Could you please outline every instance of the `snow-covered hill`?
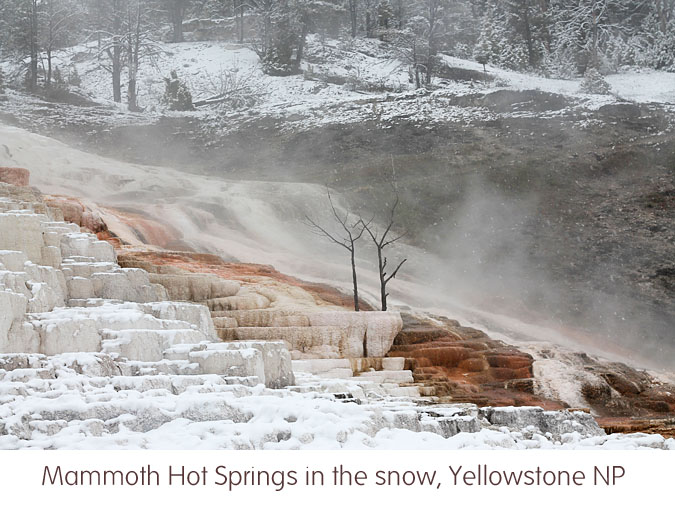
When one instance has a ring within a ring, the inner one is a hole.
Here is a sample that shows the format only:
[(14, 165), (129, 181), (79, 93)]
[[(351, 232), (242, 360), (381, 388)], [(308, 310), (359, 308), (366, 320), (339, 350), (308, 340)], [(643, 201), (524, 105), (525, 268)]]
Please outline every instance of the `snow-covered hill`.
[[(270, 118), (283, 123), (283, 129), (305, 129), (326, 124), (348, 124), (375, 118), (383, 123), (400, 120), (427, 122), (470, 122), (494, 119), (495, 113), (479, 106), (473, 107), (457, 103), (457, 98), (478, 93), (483, 94), (498, 90), (532, 90), (564, 95), (572, 104), (592, 110), (604, 105), (624, 101), (647, 103), (675, 104), (675, 75), (666, 72), (633, 70), (605, 77), (613, 89), (611, 95), (590, 95), (579, 92), (581, 79), (554, 79), (487, 66), (488, 79), (482, 80), (483, 67), (474, 62), (447, 56), (442, 57), (449, 68), (469, 71), (472, 79), (464, 81), (436, 78), (435, 87), (431, 92), (416, 90), (409, 80), (408, 69), (388, 44), (375, 40), (339, 41), (310, 36), (302, 75), (283, 77), (268, 76), (262, 72), (257, 54), (247, 46), (223, 42), (189, 42), (174, 44), (160, 44), (156, 55), (142, 60), (139, 71), (138, 102), (145, 111), (144, 115), (126, 115), (126, 106), (112, 102), (111, 76), (103, 67), (108, 64), (94, 43), (56, 51), (52, 60), (66, 78), (75, 69), (81, 80), (80, 90), (96, 102), (120, 110), (115, 115), (121, 123), (136, 123), (155, 119), (166, 112), (162, 99), (165, 86), (164, 80), (173, 70), (188, 85), (195, 101), (224, 96), (218, 107), (203, 107), (197, 112), (168, 114), (197, 117), (208, 120), (220, 130), (230, 130), (255, 118)], [(22, 96), (1, 107), (10, 111), (21, 108)], [(7, 62), (1, 65), (6, 74), (12, 75), (16, 69)]]

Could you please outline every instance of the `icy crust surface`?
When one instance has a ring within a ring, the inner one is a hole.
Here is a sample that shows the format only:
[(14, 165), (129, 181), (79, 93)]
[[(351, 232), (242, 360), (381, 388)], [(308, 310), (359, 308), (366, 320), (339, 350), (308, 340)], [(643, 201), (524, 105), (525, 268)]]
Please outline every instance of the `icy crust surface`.
[(301, 384), (273, 391), (261, 385), (246, 386), (244, 379), (230, 379), (217, 375), (126, 375), (113, 360), (101, 353), (79, 353), (46, 357), (42, 355), (4, 355), (0, 360), (0, 448), (69, 448), (312, 449), (406, 449), (485, 449), (490, 448), (535, 449), (557, 448), (566, 449), (602, 448), (606, 449), (649, 448), (675, 450), (675, 440), (653, 435), (605, 435), (590, 415), (582, 412), (546, 411), (539, 408), (479, 408), (470, 404), (425, 406), (409, 398), (388, 396), (382, 385), (354, 380), (301, 380)]

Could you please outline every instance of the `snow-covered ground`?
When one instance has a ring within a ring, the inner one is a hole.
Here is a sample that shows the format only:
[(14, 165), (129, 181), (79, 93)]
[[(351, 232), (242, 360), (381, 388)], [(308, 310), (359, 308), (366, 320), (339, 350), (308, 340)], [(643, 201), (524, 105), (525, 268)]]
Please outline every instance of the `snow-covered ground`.
[[(263, 93), (262, 103), (269, 108), (281, 107), (328, 105), (335, 102), (363, 99), (364, 95), (378, 95), (378, 91), (369, 91), (364, 88), (403, 92), (412, 90), (407, 68), (386, 45), (377, 41), (361, 41), (351, 44), (333, 40), (320, 41), (318, 37), (310, 37), (308, 45), (308, 58), (312, 63), (303, 62), (304, 76), (272, 77), (262, 73), (257, 55), (247, 46), (221, 42), (190, 42), (175, 44), (162, 44), (160, 55), (143, 63), (140, 72), (139, 96), (141, 104), (152, 108), (161, 107), (161, 99), (164, 89), (164, 79), (174, 69), (189, 86), (196, 101), (218, 93), (220, 86), (220, 79), (223, 74), (236, 74)], [(488, 89), (492, 87), (520, 90), (537, 90), (590, 99), (587, 95), (579, 93), (580, 79), (556, 79), (487, 66), (487, 72), (496, 78), (496, 84), (442, 81), (441, 87), (444, 91), (459, 94)], [(661, 71), (631, 71), (605, 76), (615, 95), (628, 100), (640, 102), (675, 103), (675, 74)], [(101, 101), (109, 101), (111, 97), (110, 76), (91, 55), (95, 48), (83, 46), (57, 52), (56, 64), (65, 69), (75, 66), (82, 79), (82, 88)], [(483, 66), (475, 62), (446, 56), (444, 59), (449, 66), (481, 72)], [(320, 83), (327, 76), (348, 81), (345, 85)]]
[[(447, 434), (443, 429), (459, 421), (461, 425), (477, 425), (478, 409), (467, 406), (419, 406), (410, 400), (386, 398), (373, 399), (366, 403), (340, 402), (328, 393), (299, 393), (289, 390), (268, 390), (261, 385), (252, 388), (234, 385), (214, 385), (204, 380), (198, 385), (183, 387), (179, 393), (171, 393), (165, 376), (156, 376), (152, 384), (145, 378), (84, 378), (67, 373), (62, 367), (57, 380), (34, 380), (27, 384), (4, 380), (1, 386), (7, 391), (22, 389), (24, 395), (4, 405), (0, 415), (7, 420), (7, 425), (21, 425), (21, 415), (32, 414), (30, 439), (20, 439), (15, 435), (0, 435), (0, 449), (219, 449), (289, 449), (320, 450), (343, 449), (359, 450), (374, 449), (517, 449), (656, 449), (675, 450), (675, 440), (647, 434), (604, 434), (599, 428), (576, 421), (572, 415), (557, 417), (551, 412), (551, 432), (539, 430), (544, 412), (529, 408), (501, 408), (499, 413), (512, 424), (488, 424), (473, 431)], [(324, 380), (327, 389), (355, 390), (353, 383)], [(42, 425), (35, 414), (46, 419)]]
[[(508, 89), (521, 90), (534, 90), (565, 95), (571, 97), (578, 97), (597, 104), (610, 103), (620, 99), (642, 103), (654, 103), (675, 104), (675, 74), (667, 72), (650, 70), (631, 70), (605, 76), (605, 80), (611, 85), (613, 95), (605, 96), (593, 96), (580, 93), (579, 89), (582, 78), (572, 79), (557, 79), (502, 69), (488, 65), (486, 69), (488, 73), (496, 77), (498, 84)], [(452, 57), (445, 57), (445, 61), (451, 66), (483, 72), (483, 68), (481, 64)]]
[[(82, 91), (96, 101), (118, 110), (115, 122), (130, 123), (151, 120), (162, 114), (198, 116), (214, 129), (227, 130), (262, 116), (282, 120), (285, 129), (305, 129), (328, 123), (352, 123), (374, 119), (384, 124), (404, 119), (408, 121), (469, 123), (494, 119), (495, 114), (482, 107), (458, 106), (453, 98), (478, 92), (485, 93), (502, 89), (517, 90), (534, 90), (565, 95), (576, 104), (588, 109), (619, 101), (652, 102), (675, 105), (675, 74), (657, 71), (630, 71), (605, 77), (612, 87), (612, 95), (587, 95), (579, 92), (581, 79), (554, 79), (487, 66), (487, 72), (496, 79), (490, 82), (437, 80), (438, 88), (430, 93), (417, 92), (409, 81), (408, 70), (388, 45), (376, 40), (339, 41), (310, 36), (303, 76), (273, 77), (262, 73), (256, 53), (245, 45), (222, 42), (188, 42), (176, 44), (160, 44), (158, 54), (141, 62), (138, 86), (139, 105), (146, 110), (143, 115), (126, 115), (126, 107), (112, 102), (111, 75), (103, 68), (94, 43), (55, 52), (54, 63), (66, 77), (75, 69), (80, 77)], [(174, 70), (188, 85), (195, 101), (225, 94), (232, 98), (218, 107), (202, 107), (195, 113), (167, 113), (162, 103), (166, 77)], [(482, 72), (482, 64), (445, 56), (445, 62), (451, 67)], [(11, 65), (4, 63), (5, 74), (12, 75)], [(5, 108), (12, 110), (12, 104), (4, 104)]]

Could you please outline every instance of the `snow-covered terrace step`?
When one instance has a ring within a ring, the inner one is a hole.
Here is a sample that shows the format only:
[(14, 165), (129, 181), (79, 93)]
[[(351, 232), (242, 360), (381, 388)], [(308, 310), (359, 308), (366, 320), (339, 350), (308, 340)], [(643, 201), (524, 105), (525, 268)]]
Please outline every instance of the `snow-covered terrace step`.
[(150, 273), (149, 275), (151, 282), (159, 284), (166, 288), (170, 299), (180, 301), (189, 301), (202, 302), (207, 300), (234, 296), (238, 294), (241, 285), (237, 281), (225, 280), (213, 274), (203, 274), (186, 272), (178, 274)]
[(124, 329), (122, 330), (102, 330), (101, 335), (101, 348), (102, 352), (130, 360), (149, 362), (158, 362), (164, 359), (163, 353), (167, 349), (176, 344), (207, 342), (209, 338), (202, 331), (191, 329), (156, 330), (144, 329)]
[(396, 358), (362, 358), (340, 359), (322, 359), (294, 360), (292, 364), (294, 372), (307, 372), (313, 374), (320, 375), (331, 372), (336, 369), (349, 369), (354, 376), (360, 372), (366, 372), (371, 370), (378, 371), (403, 371), (405, 363), (405, 359), (401, 357)]
[(155, 362), (131, 361), (122, 361), (117, 363), (123, 376), (145, 376), (166, 375), (175, 376), (198, 375), (202, 374), (200, 367), (197, 363), (192, 363), (187, 360), (170, 360), (165, 359)]
[(116, 262), (116, 256), (112, 245), (107, 242), (98, 240), (95, 235), (84, 233), (69, 233), (62, 236), (61, 241), (61, 250), (63, 258), (70, 258), (77, 259), (78, 257), (91, 258), (98, 262)]
[(265, 380), (265, 370), (262, 352), (254, 348), (241, 349), (243, 350), (219, 349), (214, 349), (190, 352), (189, 357), (190, 361), (198, 364), (202, 373), (209, 374), (216, 374), (226, 376), (257, 376), (264, 384)]
[[(177, 344), (164, 351), (165, 360), (180, 361), (185, 361), (199, 364), (201, 372), (229, 376), (242, 376), (251, 375), (259, 377), (261, 382), (270, 388), (280, 388), (293, 384), (295, 381), (291, 365), (290, 355), (283, 342), (262, 341), (237, 341), (239, 342), (221, 343)], [(256, 350), (261, 354), (256, 354), (251, 350)], [(259, 375), (262, 369), (264, 376)]]
[(115, 300), (99, 298), (87, 298), (83, 299), (79, 298), (70, 298), (66, 303), (67, 307), (77, 308), (78, 307), (85, 308), (100, 307), (106, 305), (122, 305), (126, 302), (119, 300)]
[(345, 338), (347, 332), (344, 328), (333, 326), (288, 326), (284, 327), (252, 327), (222, 328), (217, 330), (220, 340), (282, 340), (288, 344), (288, 349), (302, 351), (324, 346), (332, 348), (339, 348), (340, 344)]
[(7, 383), (18, 383), (25, 384), (35, 380), (55, 379), (56, 375), (54, 368), (43, 367), (39, 368), (19, 368), (8, 371), (0, 371), (0, 379), (3, 387)]
[(236, 384), (242, 384), (246, 386), (255, 386), (262, 383), (259, 378), (250, 376), (226, 377), (219, 375), (194, 374), (191, 369), (181, 373), (149, 371), (135, 376), (96, 377), (78, 376), (67, 377), (62, 374), (57, 376), (55, 369), (17, 369), (11, 372), (0, 372), (0, 400), (7, 401), (15, 397), (39, 396), (43, 393), (47, 396), (56, 396), (60, 393), (71, 392), (83, 393), (87, 392), (100, 398), (107, 394), (112, 395), (111, 390), (115, 392), (127, 391), (138, 392), (147, 392), (155, 390), (163, 390), (170, 394), (179, 394), (189, 390), (195, 393), (210, 393), (237, 392)]
[(42, 223), (43, 229), (46, 231), (48, 231), (65, 234), (70, 233), (80, 233), (80, 227), (76, 224), (68, 222), (56, 221), (48, 221)]
[(98, 330), (120, 330), (131, 329), (164, 330), (198, 329), (202, 323), (199, 319), (200, 313), (206, 315), (206, 309), (192, 304), (174, 303), (174, 307), (186, 306), (185, 312), (179, 312), (179, 308), (172, 312), (168, 309), (163, 313), (162, 309), (170, 306), (172, 302), (161, 302), (153, 304), (115, 303), (105, 300), (90, 300), (91, 306), (79, 308), (64, 308), (56, 309), (52, 312), (29, 314), (28, 318), (34, 327), (51, 328), (46, 332), (53, 333), (58, 333), (58, 326), (71, 322), (86, 321), (92, 321), (94, 326)]
[(238, 327), (238, 323), (237, 323), (236, 319), (228, 317), (213, 317), (213, 322), (216, 329), (234, 328)]
[[(291, 310), (263, 309), (245, 310), (217, 311), (212, 312), (213, 320), (226, 318), (235, 320), (236, 326), (243, 327), (277, 327), (300, 326), (310, 326), (310, 324), (308, 316), (297, 311)], [(220, 326), (223, 327), (234, 327), (232, 326)]]
[(349, 369), (352, 373), (352, 365), (349, 359), (311, 359), (307, 360), (292, 360), (292, 367), (294, 372), (304, 372), (314, 374), (321, 374), (336, 369)]
[(398, 386), (388, 388), (386, 389), (389, 396), (395, 397), (418, 398), (422, 397), (422, 394), (418, 386)]
[(235, 390), (232, 385), (239, 383), (251, 385), (254, 380), (254, 386), (260, 382), (258, 378), (246, 377), (233, 377), (227, 378), (220, 375), (210, 374), (195, 374), (175, 375), (158, 374), (154, 375), (126, 376), (112, 377), (109, 382), (115, 391), (130, 390), (140, 392), (161, 389), (174, 394), (180, 394), (187, 391), (198, 393), (210, 393), (231, 392)]
[(252, 416), (249, 412), (241, 409), (228, 398), (208, 393), (196, 393), (188, 391), (175, 395), (166, 393), (162, 390), (145, 392), (139, 392), (137, 397), (130, 398), (125, 394), (116, 397), (113, 390), (107, 400), (90, 400), (77, 394), (54, 398), (42, 398), (35, 400), (30, 414), (24, 414), (25, 418), (12, 418), (4, 422), (5, 431), (28, 439), (32, 430), (45, 430), (55, 432), (67, 426), (69, 422), (79, 421), (78, 425), (95, 424), (100, 427), (100, 432), (115, 433), (122, 429), (143, 432), (147, 432), (179, 418), (185, 418), (193, 422), (247, 422)]
[[(92, 264), (101, 263), (95, 257), (87, 256), (72, 255), (63, 258), (63, 262), (68, 264), (71, 263), (81, 263)], [(105, 261), (103, 263), (109, 263), (111, 262)]]
[(211, 311), (220, 311), (243, 310), (261, 309), (268, 308), (271, 303), (267, 297), (257, 294), (244, 294), (235, 296), (211, 299), (204, 301), (203, 303), (208, 306)]
[(344, 379), (353, 378), (354, 374), (351, 368), (335, 368), (327, 371), (324, 371), (316, 374), (318, 377), (330, 379)]
[(289, 389), (301, 393), (323, 393), (336, 395), (338, 399), (346, 401), (365, 401), (390, 397), (404, 397), (419, 398), (420, 394), (417, 386), (401, 385), (392, 382), (382, 383), (359, 377), (339, 377), (317, 376), (306, 373), (297, 373), (298, 384)]
[(405, 369), (405, 357), (394, 357), (376, 358), (370, 357), (368, 358), (354, 358), (350, 359), (351, 364), (354, 372), (364, 372), (373, 370), (378, 371), (386, 370), (387, 371), (400, 371)]
[(25, 253), (21, 251), (11, 250), (0, 250), (0, 264), (2, 264), (6, 270), (17, 272), (25, 272), (25, 265), (28, 261), (28, 258)]
[(378, 383), (414, 383), (414, 379), (411, 371), (407, 370), (396, 370), (394, 371), (383, 370), (379, 371), (373, 371), (363, 372), (358, 375), (359, 378)]
[(117, 264), (108, 262), (89, 262), (75, 261), (71, 259), (67, 259), (62, 262), (61, 268), (66, 278), (73, 277), (91, 278), (92, 275), (96, 273), (106, 273), (121, 269)]
[(139, 269), (120, 269), (110, 272), (93, 273), (90, 277), (92, 293), (89, 297), (116, 299), (131, 302), (137, 302), (141, 303), (165, 300), (167, 299), (166, 291), (163, 286), (150, 283), (147, 272)]

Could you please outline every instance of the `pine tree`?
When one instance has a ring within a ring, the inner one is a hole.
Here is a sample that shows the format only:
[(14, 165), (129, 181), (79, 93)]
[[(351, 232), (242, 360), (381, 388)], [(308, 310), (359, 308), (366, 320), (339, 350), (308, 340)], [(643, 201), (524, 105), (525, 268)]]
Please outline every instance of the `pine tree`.
[(0, 100), (3, 100), (5, 97), (5, 93), (4, 95), (5, 89), (5, 80), (3, 71), (0, 68)]
[(78, 88), (82, 85), (82, 81), (76, 67), (72, 65), (69, 70), (68, 78), (67, 81), (69, 86)]
[(54, 87), (58, 89), (62, 89), (65, 88), (66, 83), (59, 66), (55, 66), (52, 73), (52, 79)]
[(519, 53), (518, 59), (522, 59), (520, 54), (526, 52), (526, 66), (532, 68), (538, 67), (542, 59), (544, 50), (550, 43), (550, 18), (547, 7), (548, 3), (537, 0), (504, 0), (505, 24), (508, 31), (509, 40), (522, 46), (515, 52)]
[(268, 75), (284, 76), (300, 73), (300, 65), (303, 58), (306, 40), (312, 21), (312, 17), (322, 8), (331, 5), (318, 0), (251, 0), (251, 6), (258, 19), (258, 39), (255, 50), (260, 59), (263, 71)]
[(394, 10), (389, 0), (380, 0), (376, 8), (379, 29), (385, 31), (392, 27), (393, 27), (393, 20), (395, 15)]
[(490, 58), (491, 48), (490, 41), (481, 32), (481, 36), (476, 46), (473, 53), (475, 61), (483, 65), (483, 71), (486, 72), (486, 64), (490, 63)]
[(586, 72), (579, 88), (580, 92), (589, 94), (608, 95), (611, 93), (611, 87), (595, 67), (590, 67)]

